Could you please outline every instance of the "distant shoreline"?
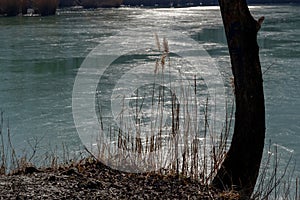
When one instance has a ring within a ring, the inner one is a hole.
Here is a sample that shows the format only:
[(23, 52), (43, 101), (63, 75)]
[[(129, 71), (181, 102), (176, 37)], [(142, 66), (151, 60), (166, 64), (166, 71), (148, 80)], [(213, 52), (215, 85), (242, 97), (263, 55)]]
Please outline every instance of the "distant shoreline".
[[(215, 5), (195, 5), (177, 6), (155, 6), (135, 5), (121, 5), (121, 6), (117, 8), (115, 7), (111, 7), (116, 9), (121, 8), (145, 8), (149, 9), (158, 8), (180, 8), (199, 7), (203, 7), (216, 6), (220, 6), (217, 4), (213, 4)], [(59, 10), (68, 10), (72, 11), (81, 10), (86, 10), (103, 9), (111, 9), (106, 7), (92, 8), (85, 8), (81, 6), (65, 6), (63, 7), (58, 7)], [(300, 6), (300, 3), (264, 3), (256, 4), (252, 3), (254, 4), (249, 4), (249, 6)]]
[[(143, 3), (143, 1), (140, 2), (142, 3), (131, 3), (130, 4), (131, 0), (125, 1), (127, 0), (124, 0), (120, 7), (136, 7), (155, 8), (173, 8), (171, 7), (178, 8), (189, 7), (208, 6), (217, 6), (219, 5), (218, 2), (206, 3), (182, 3), (184, 4), (164, 3), (163, 1), (159, 3), (150, 3), (152, 4), (147, 3)], [(274, 2), (261, 2), (249, 1), (248, 4), (250, 6), (272, 5), (292, 5), (299, 6), (300, 4), (300, 0), (299, 1), (291, 2), (280, 1)], [(69, 5), (65, 5), (62, 3), (61, 3), (58, 8), (61, 9), (66, 8), (79, 7), (82, 5), (75, 5), (77, 4)]]

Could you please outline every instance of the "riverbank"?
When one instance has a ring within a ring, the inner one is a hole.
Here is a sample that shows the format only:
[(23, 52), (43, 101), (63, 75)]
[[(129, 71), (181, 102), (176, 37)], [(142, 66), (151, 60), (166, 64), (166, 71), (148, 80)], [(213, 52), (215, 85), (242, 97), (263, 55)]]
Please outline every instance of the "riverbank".
[(177, 176), (171, 173), (164, 175), (158, 173), (136, 174), (125, 173), (110, 169), (94, 159), (88, 158), (80, 161), (75, 164), (63, 165), (57, 168), (43, 168), (37, 169), (33, 167), (26, 167), (21, 170), (17, 170), (13, 173), (9, 175), (0, 175), (0, 199), (4, 198), (15, 199), (106, 199), (238, 199), (237, 193), (231, 192), (219, 192), (208, 186), (202, 185), (198, 182), (189, 178)]

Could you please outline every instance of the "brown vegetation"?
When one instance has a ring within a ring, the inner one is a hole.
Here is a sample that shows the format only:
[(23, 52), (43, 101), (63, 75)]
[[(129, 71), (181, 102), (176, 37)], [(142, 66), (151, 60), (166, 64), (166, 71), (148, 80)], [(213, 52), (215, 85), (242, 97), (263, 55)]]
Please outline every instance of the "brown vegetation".
[(36, 13), (41, 15), (42, 16), (54, 15), (58, 6), (59, 2), (59, 0), (32, 0), (32, 6), (35, 12)]
[(101, 0), (103, 1), (99, 0), (82, 0), (81, 3), (84, 8), (90, 8), (107, 7), (118, 7), (122, 4), (123, 0)]
[(7, 16), (16, 16), (20, 14), (26, 14), (28, 8), (32, 8), (36, 14), (40, 14), (41, 16), (54, 15), (58, 6), (59, 2), (59, 0), (0, 0), (0, 15)]
[(224, 192), (220, 193), (216, 190), (202, 185), (198, 182), (186, 177), (180, 177), (171, 174), (162, 176), (156, 173), (138, 174), (133, 174), (121, 172), (108, 168), (98, 161), (91, 158), (87, 158), (71, 164), (68, 166), (61, 166), (55, 169), (50, 168), (46, 169), (26, 168), (29, 170), (23, 171), (18, 171), (13, 174), (6, 176), (0, 176), (0, 199), (61, 199), (152, 199), (229, 199), (238, 199), (238, 195), (232, 191)]
[(19, 14), (26, 14), (28, 6), (28, 1), (26, 0), (0, 0), (0, 15), (11, 16), (15, 16)]

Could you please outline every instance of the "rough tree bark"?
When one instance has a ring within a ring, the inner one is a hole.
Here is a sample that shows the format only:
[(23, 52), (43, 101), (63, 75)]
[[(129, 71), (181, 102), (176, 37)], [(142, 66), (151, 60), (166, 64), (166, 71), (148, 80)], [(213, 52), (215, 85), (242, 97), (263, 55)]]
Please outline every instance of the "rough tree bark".
[(234, 75), (235, 95), (236, 107), (234, 132), (230, 148), (217, 174), (211, 184), (220, 189), (236, 189), (240, 194), (242, 199), (249, 199), (253, 191), (258, 175), (264, 146), (265, 132), (265, 112), (263, 86), (261, 67), (259, 59), (259, 48), (257, 42), (257, 33), (264, 18), (262, 16), (257, 22), (252, 16), (247, 5), (246, 0), (219, 0), (220, 7), (224, 26), (230, 55), (233, 75)]

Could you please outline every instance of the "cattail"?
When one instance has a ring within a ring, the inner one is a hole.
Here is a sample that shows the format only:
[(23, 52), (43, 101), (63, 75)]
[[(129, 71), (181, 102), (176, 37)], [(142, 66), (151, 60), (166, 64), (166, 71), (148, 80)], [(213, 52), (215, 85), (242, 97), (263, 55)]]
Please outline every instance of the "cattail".
[(164, 70), (165, 63), (166, 61), (165, 60), (167, 56), (168, 55), (164, 54), (161, 56), (161, 60), (162, 70)]
[(157, 33), (154, 33), (155, 40), (156, 44), (156, 46), (158, 49), (158, 51), (162, 51), (161, 50), (158, 34), (157, 36)]
[(159, 60), (157, 58), (156, 61), (154, 72), (156, 75), (158, 72), (159, 64)]
[(167, 39), (164, 37), (163, 39), (163, 43), (164, 51), (165, 53), (169, 53), (169, 47)]

